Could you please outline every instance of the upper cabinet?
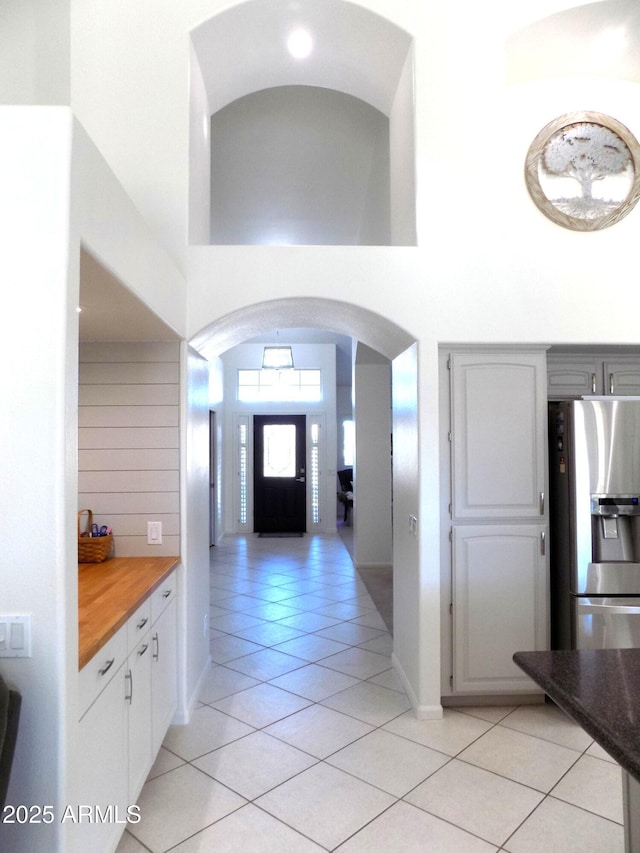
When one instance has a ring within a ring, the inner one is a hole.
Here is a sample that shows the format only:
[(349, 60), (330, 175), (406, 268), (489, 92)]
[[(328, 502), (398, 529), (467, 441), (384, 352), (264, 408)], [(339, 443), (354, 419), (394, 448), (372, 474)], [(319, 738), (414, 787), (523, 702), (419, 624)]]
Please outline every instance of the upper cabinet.
[(547, 379), (548, 399), (553, 400), (579, 398), (592, 395), (633, 396), (640, 395), (640, 354), (636, 357), (575, 355), (567, 354), (548, 354), (547, 359)]
[(451, 394), (452, 519), (539, 519), (544, 515), (546, 408), (545, 380), (546, 372), (544, 351), (507, 353), (459, 352), (450, 355)]

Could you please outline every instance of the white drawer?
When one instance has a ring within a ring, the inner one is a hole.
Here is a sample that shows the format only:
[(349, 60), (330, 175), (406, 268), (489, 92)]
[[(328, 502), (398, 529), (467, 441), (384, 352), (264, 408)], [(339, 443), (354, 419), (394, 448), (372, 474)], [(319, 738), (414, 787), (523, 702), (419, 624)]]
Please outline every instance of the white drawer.
[(153, 625), (159, 616), (167, 606), (176, 596), (176, 571), (174, 570), (156, 589), (151, 596), (151, 620)]
[(137, 644), (151, 628), (151, 601), (148, 597), (129, 619), (126, 626), (127, 632), (127, 653), (131, 653)]
[(116, 674), (126, 660), (127, 654), (127, 626), (125, 625), (112, 637), (80, 671), (78, 675), (79, 683), (79, 717), (80, 719)]

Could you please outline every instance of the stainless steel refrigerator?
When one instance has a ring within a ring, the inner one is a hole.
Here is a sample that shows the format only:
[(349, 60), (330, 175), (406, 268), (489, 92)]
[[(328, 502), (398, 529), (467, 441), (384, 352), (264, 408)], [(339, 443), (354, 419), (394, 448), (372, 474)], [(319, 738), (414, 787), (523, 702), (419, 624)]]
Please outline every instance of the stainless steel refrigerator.
[(549, 403), (549, 471), (551, 648), (615, 648), (640, 647), (640, 399), (598, 398), (585, 400)]

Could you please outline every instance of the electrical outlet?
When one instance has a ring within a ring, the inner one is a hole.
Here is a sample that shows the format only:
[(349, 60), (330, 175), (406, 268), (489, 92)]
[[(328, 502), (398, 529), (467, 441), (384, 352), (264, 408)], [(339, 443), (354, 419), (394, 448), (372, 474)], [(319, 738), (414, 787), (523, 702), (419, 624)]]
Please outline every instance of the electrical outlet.
[(147, 543), (151, 545), (162, 545), (162, 522), (158, 521), (147, 521)]

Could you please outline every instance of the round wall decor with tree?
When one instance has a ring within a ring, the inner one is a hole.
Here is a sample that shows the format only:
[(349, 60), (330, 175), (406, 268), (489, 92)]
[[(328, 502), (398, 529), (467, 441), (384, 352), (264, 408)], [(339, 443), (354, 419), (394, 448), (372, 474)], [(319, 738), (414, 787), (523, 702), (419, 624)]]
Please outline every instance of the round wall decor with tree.
[(596, 112), (583, 111), (564, 115), (547, 124), (535, 138), (528, 151), (525, 167), (525, 178), (530, 195), (540, 210), (554, 222), (572, 230), (589, 231), (605, 228), (617, 222), (631, 211), (640, 196), (640, 146), (631, 132), (617, 120)]

